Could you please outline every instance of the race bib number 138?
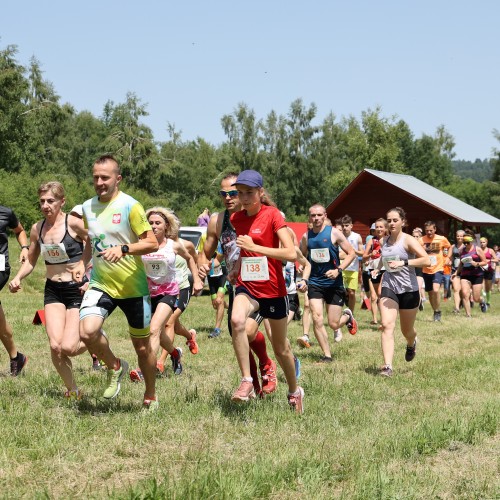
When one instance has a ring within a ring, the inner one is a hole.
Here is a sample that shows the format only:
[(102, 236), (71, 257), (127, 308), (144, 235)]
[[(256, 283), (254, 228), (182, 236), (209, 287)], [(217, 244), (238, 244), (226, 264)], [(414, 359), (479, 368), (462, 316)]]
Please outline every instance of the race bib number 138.
[(268, 265), (267, 257), (263, 256), (261, 257), (246, 257), (242, 258), (241, 269), (241, 277), (243, 281), (260, 281), (269, 280), (269, 276)]

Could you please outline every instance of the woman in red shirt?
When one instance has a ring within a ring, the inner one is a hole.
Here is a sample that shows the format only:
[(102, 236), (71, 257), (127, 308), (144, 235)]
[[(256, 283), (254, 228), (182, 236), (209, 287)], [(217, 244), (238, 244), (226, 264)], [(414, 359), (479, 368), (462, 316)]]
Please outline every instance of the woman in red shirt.
[(277, 208), (263, 204), (264, 189), (262, 176), (256, 170), (245, 170), (240, 173), (235, 183), (242, 206), (242, 210), (231, 215), (231, 221), (237, 233), (237, 245), (240, 250), (240, 256), (238, 264), (228, 277), (235, 285), (235, 296), (232, 315), (233, 345), (242, 375), (241, 384), (232, 397), (233, 401), (247, 401), (255, 397), (249, 363), (249, 347), (245, 329), (246, 318), (256, 311), (269, 320), (272, 333), (272, 345), (278, 361), (284, 372), (288, 385), (288, 403), (297, 412), (302, 414), (304, 391), (297, 385), (293, 355), (287, 341), (287, 325), (288, 305), (287, 292), (282, 270), (282, 260), (296, 260), (296, 253), (294, 245), (283, 218)]

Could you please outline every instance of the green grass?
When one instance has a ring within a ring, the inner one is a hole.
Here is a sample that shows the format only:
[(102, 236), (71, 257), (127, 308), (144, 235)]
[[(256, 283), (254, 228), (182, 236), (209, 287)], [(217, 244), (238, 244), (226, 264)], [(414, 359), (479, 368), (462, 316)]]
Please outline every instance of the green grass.
[[(36, 310), (42, 307), (43, 265), (16, 296), (3, 291), (0, 297), (20, 348), (30, 356), (25, 376), (15, 379), (6, 376), (8, 361), (4, 350), (0, 359), (5, 370), (0, 379), (0, 414), (2, 426), (0, 479), (1, 497), (50, 498), (221, 498), (234, 499), (267, 498), (350, 498), (359, 499), (436, 498), (500, 498), (500, 441), (498, 432), (500, 408), (498, 393), (500, 294), (493, 294), (491, 311), (483, 315), (475, 308), (472, 322), (452, 315), (450, 303), (443, 304), (443, 323), (433, 324), (429, 310), (419, 313), (417, 324), (420, 342), (416, 359), (411, 363), (404, 362), (404, 342), (398, 330), (396, 334), (395, 376), (390, 380), (376, 376), (381, 360), (379, 333), (369, 326), (368, 312), (356, 310), (361, 327), (354, 338), (345, 332), (343, 342), (333, 345), (334, 364), (316, 365), (320, 352), (316, 343), (310, 350), (297, 352), (302, 361), (302, 384), (306, 392), (304, 416), (297, 416), (288, 410), (283, 376), (275, 395), (240, 407), (229, 400), (240, 379), (227, 329), (219, 339), (207, 339), (215, 317), (207, 296), (194, 298), (182, 321), (199, 332), (200, 353), (192, 357), (180, 339), (176, 344), (185, 347), (184, 372), (179, 378), (169, 374), (158, 382), (159, 412), (144, 416), (140, 411), (143, 387), (126, 381), (117, 400), (110, 403), (101, 400), (106, 374), (91, 372), (89, 354), (74, 359), (75, 372), (86, 398), (69, 404), (62, 399), (63, 387), (51, 363), (44, 327), (31, 325)], [(135, 359), (123, 316), (118, 310), (105, 324), (114, 351), (135, 366)], [(302, 328), (295, 321), (288, 331), (293, 345)]]

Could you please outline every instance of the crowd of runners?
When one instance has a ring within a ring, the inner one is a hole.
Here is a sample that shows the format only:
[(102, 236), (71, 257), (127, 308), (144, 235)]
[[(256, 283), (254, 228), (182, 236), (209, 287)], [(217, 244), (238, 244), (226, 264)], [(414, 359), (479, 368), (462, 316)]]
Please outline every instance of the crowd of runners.
[[(65, 188), (57, 181), (42, 184), (37, 192), (43, 218), (32, 226), (29, 237), (11, 209), (0, 205), (0, 290), (7, 284), (10, 276), (7, 230), (12, 230), (21, 248), (19, 270), (7, 287), (13, 293), (20, 291), (22, 280), (31, 273), (42, 254), (46, 271), (44, 310), (52, 362), (63, 382), (67, 400), (78, 400), (83, 396), (73, 371), (71, 358), (88, 351), (94, 369), (108, 370), (104, 399), (114, 399), (119, 393), (124, 376), (144, 385), (143, 411), (154, 411), (159, 405), (156, 393), (157, 375), (163, 373), (169, 355), (175, 375), (182, 374), (182, 349), (175, 346), (175, 334), (183, 337), (191, 354), (198, 354), (197, 331), (184, 327), (179, 318), (187, 308), (192, 294), (200, 293), (207, 278), (216, 315), (215, 327), (208, 336), (214, 343), (221, 334), (224, 311), (242, 381), (232, 395), (232, 401), (243, 402), (276, 392), (278, 364), (286, 380), (288, 405), (299, 414), (304, 411), (304, 390), (298, 383), (302, 366), (288, 339), (287, 326), (294, 317), (302, 316), (303, 334), (295, 340), (300, 349), (310, 348), (309, 325), (322, 352), (319, 363), (333, 362), (327, 326), (332, 330), (334, 342), (341, 342), (344, 328), (353, 336), (359, 328), (354, 313), (361, 285), (361, 302), (369, 306), (372, 326), (381, 330), (382, 358), (381, 376), (393, 375), (394, 335), (397, 319), (406, 342), (405, 361), (413, 361), (417, 350), (416, 316), (429, 302), (435, 322), (442, 321), (441, 300), (453, 300), (453, 312), (471, 318), (473, 305), (484, 314), (490, 305), (491, 292), (500, 282), (499, 249), (469, 229), (457, 231), (454, 245), (436, 231), (436, 223), (427, 220), (422, 228), (408, 228), (404, 209), (396, 206), (374, 222), (365, 241), (353, 229), (353, 220), (348, 214), (331, 223), (322, 204), (310, 206), (308, 228), (299, 241), (269, 194), (260, 173), (254, 170), (227, 173), (221, 181), (219, 194), (225, 209), (202, 220), (207, 226), (206, 239), (199, 254), (192, 243), (179, 237), (180, 222), (175, 213), (164, 207), (143, 208), (139, 202), (120, 190), (121, 170), (113, 156), (101, 156), (93, 165), (93, 180), (96, 196), (65, 214)], [(130, 368), (128, 362), (115, 356), (103, 327), (106, 318), (118, 307), (125, 315), (138, 366)], [(29, 358), (14, 345), (13, 333), (0, 304), (0, 338), (9, 355), (11, 376), (21, 374)], [(269, 341), (276, 362), (268, 353)], [(303, 294), (303, 309), (300, 305), (299, 294)]]

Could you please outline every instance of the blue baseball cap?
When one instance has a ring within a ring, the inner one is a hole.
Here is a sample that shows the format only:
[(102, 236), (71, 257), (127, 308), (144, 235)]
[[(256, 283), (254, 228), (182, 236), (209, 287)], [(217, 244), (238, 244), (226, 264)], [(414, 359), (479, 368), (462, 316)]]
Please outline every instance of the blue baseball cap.
[(246, 185), (252, 187), (263, 187), (263, 179), (260, 173), (254, 170), (248, 169), (250, 170), (245, 170), (241, 172), (238, 176), (236, 180), (232, 185), (233, 186), (239, 184)]

